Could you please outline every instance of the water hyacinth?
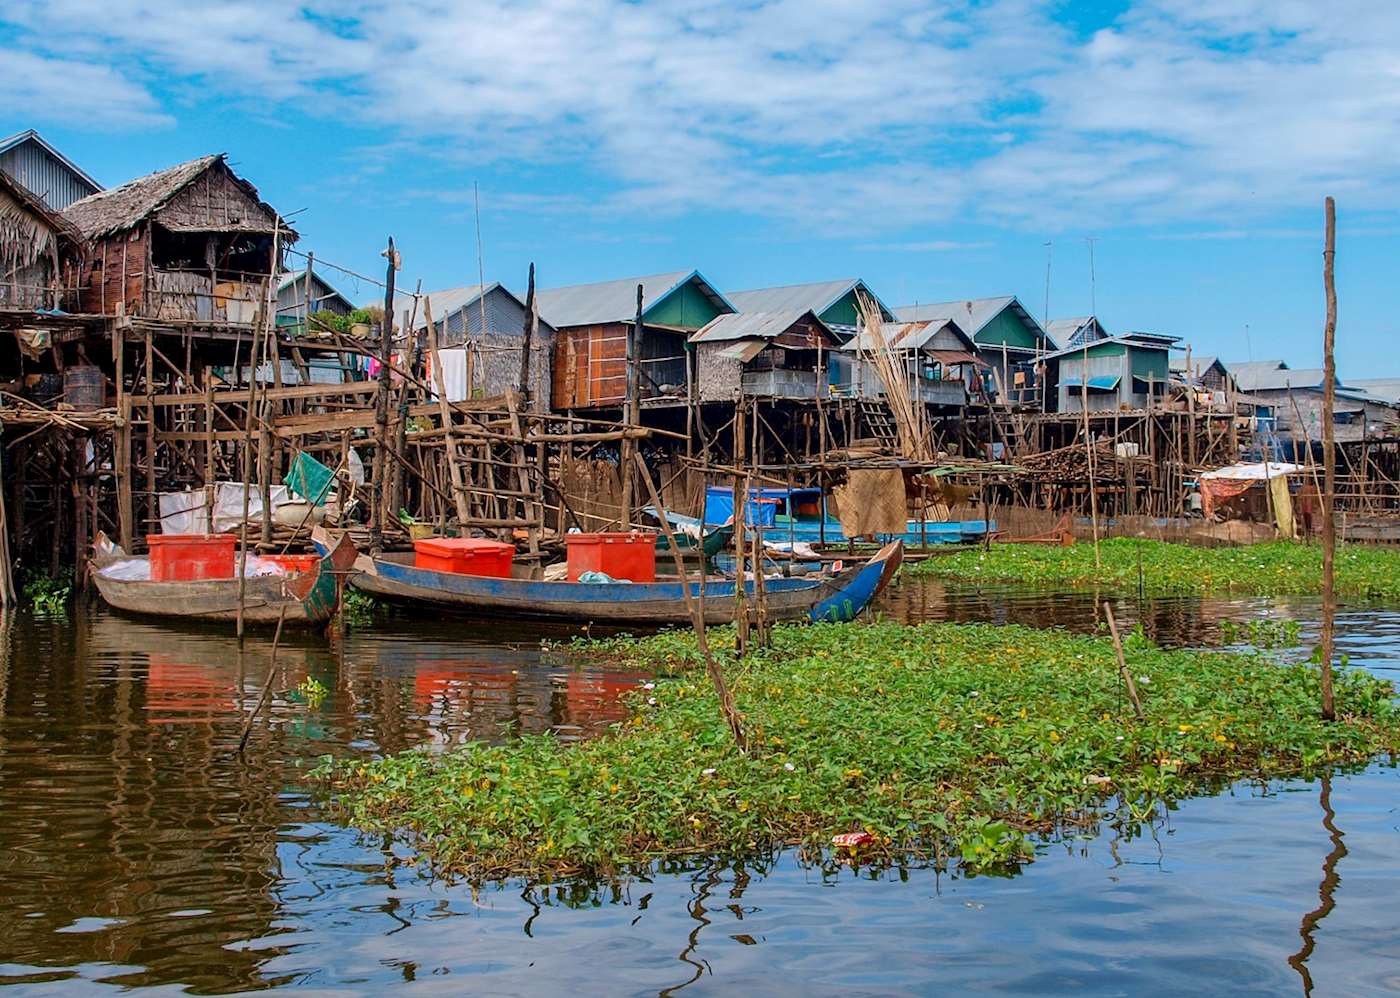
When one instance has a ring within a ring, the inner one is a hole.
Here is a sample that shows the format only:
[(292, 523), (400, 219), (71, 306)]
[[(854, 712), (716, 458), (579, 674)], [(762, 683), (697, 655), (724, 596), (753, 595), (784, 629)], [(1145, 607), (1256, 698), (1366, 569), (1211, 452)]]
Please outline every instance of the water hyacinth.
[[(1354, 669), (1337, 676), (1338, 723), (1318, 719), (1318, 673), (1308, 664), (1281, 664), (1265, 655), (1161, 650), (1134, 634), (1125, 641), (1129, 667), (1155, 677), (1138, 724), (1122, 691), (1112, 647), (1106, 639), (1010, 626), (878, 623), (775, 628), (772, 648), (727, 666), (753, 751), (740, 756), (723, 721), (691, 635), (681, 632), (593, 643), (592, 648), (609, 663), (669, 673), (652, 708), (642, 690), (632, 698), (633, 715), (593, 741), (568, 745), (546, 735), (525, 736), (500, 745), (472, 744), (440, 754), (411, 752), (370, 763), (327, 765), (322, 772), (347, 819), (361, 828), (401, 832), (438, 870), (480, 879), (620, 872), (685, 854), (749, 855), (796, 843), (812, 861), (830, 862), (831, 835), (864, 830), (874, 838), (861, 862), (923, 857), (984, 871), (1029, 859), (1035, 837), (1090, 825), (1111, 813), (1138, 821), (1167, 801), (1243, 778), (1296, 775), (1332, 765), (1356, 765), (1400, 747), (1400, 717), (1388, 683)], [(716, 629), (712, 643), (731, 655), (733, 629)]]
[[(1229, 592), (1254, 595), (1313, 595), (1320, 592), (1321, 552), (1318, 546), (1282, 541), (1242, 547), (1202, 547), (1136, 538), (1115, 538), (1100, 543), (1101, 567), (1096, 566), (1093, 544), (1080, 542), (1070, 546), (1027, 544), (994, 545), (989, 552), (968, 550), (929, 559), (904, 569), (914, 574), (970, 583), (1020, 584), (1056, 588), (1097, 588), (1136, 592), (1140, 566), (1143, 590), (1156, 595), (1187, 595)], [(1375, 546), (1339, 545), (1336, 558), (1336, 583), (1339, 596), (1400, 600), (1400, 551)]]

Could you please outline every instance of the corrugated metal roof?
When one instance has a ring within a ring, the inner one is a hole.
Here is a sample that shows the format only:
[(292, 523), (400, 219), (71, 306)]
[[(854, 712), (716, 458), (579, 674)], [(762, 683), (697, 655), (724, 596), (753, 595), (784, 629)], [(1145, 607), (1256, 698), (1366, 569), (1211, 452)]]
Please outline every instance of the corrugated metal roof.
[[(430, 308), (436, 326), (449, 315), (469, 305), (476, 303), (482, 294), (498, 286), (498, 282), (485, 285), (473, 285), (427, 292), (421, 296)], [(426, 328), (426, 309), (424, 301), (419, 301), (414, 326), (415, 330)]]
[(1160, 334), (1138, 333), (1126, 333), (1070, 347), (1047, 354), (1044, 359), (1049, 359), (1082, 354), (1086, 347), (1090, 348), (1110, 344), (1116, 344), (1168, 351), (1179, 338)]
[(1400, 378), (1374, 378), (1372, 379), (1353, 379), (1348, 381), (1349, 386), (1361, 389), (1370, 395), (1391, 404), (1400, 404)]
[(1224, 366), (1229, 373), (1238, 377), (1242, 373), (1284, 370), (1288, 369), (1287, 363), (1280, 359), (1270, 359), (1270, 360), (1235, 362), (1224, 362)]
[(1189, 374), (1195, 376), (1198, 371), (1204, 373), (1217, 363), (1218, 358), (1210, 355), (1192, 355), (1190, 359), (1191, 371), (1187, 372), (1186, 357), (1182, 356), (1170, 359), (1170, 370)]
[(730, 343), (717, 351), (720, 357), (737, 360), (743, 363), (747, 363), (759, 354), (768, 345), (766, 341), (757, 339), (753, 339)]
[(781, 335), (795, 324), (805, 319), (814, 322), (830, 334), (830, 330), (811, 309), (789, 309), (784, 311), (766, 312), (740, 312), (718, 316), (689, 338), (692, 343), (729, 341), (749, 339), (773, 339)]
[(1046, 334), (1041, 326), (1021, 304), (1015, 296), (1000, 296), (996, 297), (946, 302), (908, 305), (894, 309), (895, 318), (904, 321), (915, 321), (932, 317), (945, 316), (953, 318), (969, 337), (974, 339), (987, 325), (1009, 306), (1029, 329), (1042, 337)]
[(537, 291), (537, 303), (541, 317), (555, 328), (633, 320), (636, 310), (636, 290), (639, 283), (643, 288), (643, 315), (657, 303), (688, 281), (695, 279), (701, 291), (714, 302), (721, 311), (735, 312), (734, 306), (695, 270), (690, 270), (543, 290)]
[[(881, 335), (890, 348), (900, 350), (917, 350), (922, 348), (942, 330), (949, 327), (969, 349), (976, 349), (970, 340), (954, 320), (946, 316), (926, 318), (918, 321), (896, 321), (882, 324)], [(878, 350), (881, 346), (863, 325), (841, 349), (849, 352)]]
[(1231, 374), (1241, 392), (1265, 391), (1278, 391), (1290, 389), (1320, 389), (1324, 383), (1324, 371), (1320, 369), (1264, 369), (1248, 368), (1240, 371), (1231, 369)]
[[(75, 175), (92, 188), (93, 193), (104, 190), (103, 186), (47, 141), (35, 129), (29, 129), (0, 140), (0, 156), (26, 142), (33, 142), (68, 169)], [(36, 192), (42, 196), (44, 192)]]
[(1109, 334), (1096, 316), (1088, 315), (1079, 317), (1052, 319), (1045, 326), (1045, 331), (1052, 345), (1052, 349), (1062, 349), (1076, 344), (1076, 338), (1084, 335), (1082, 331), (1087, 327), (1097, 330), (1097, 339), (1106, 338)]
[(876, 303), (889, 318), (894, 314), (860, 278), (846, 278), (828, 281), (730, 292), (727, 296), (740, 312), (776, 313), (795, 309), (810, 310), (819, 316), (854, 289), (858, 288)]

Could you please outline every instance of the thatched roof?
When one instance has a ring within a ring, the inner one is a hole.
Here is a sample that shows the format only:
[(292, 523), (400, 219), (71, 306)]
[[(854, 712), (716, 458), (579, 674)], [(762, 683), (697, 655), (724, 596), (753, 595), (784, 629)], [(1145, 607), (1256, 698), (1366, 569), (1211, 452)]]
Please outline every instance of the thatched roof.
[(8, 261), (7, 266), (25, 266), (42, 257), (58, 258), (61, 245), (65, 241), (76, 247), (82, 245), (82, 236), (73, 224), (51, 209), (35, 194), (0, 169), (0, 258)]
[[(185, 188), (212, 168), (219, 168), (226, 172), (247, 195), (271, 216), (278, 217), (275, 209), (261, 200), (255, 187), (228, 169), (225, 154), (204, 156), (130, 181), (117, 187), (94, 194), (70, 205), (63, 213), (88, 239), (100, 239), (135, 227), (165, 206)], [(294, 242), (297, 234), (282, 220), (284, 241)]]

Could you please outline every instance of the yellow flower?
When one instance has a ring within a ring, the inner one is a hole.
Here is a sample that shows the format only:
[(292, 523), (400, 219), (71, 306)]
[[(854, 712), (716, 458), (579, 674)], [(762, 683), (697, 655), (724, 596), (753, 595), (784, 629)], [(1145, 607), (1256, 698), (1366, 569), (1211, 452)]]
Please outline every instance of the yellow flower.
[(1180, 724), (1178, 728), (1179, 733), (1187, 733), (1193, 730), (1194, 726), (1190, 724)]
[(1057, 731), (1053, 730), (1049, 732), (1049, 737), (1052, 742), (1060, 742), (1060, 737)]
[(1222, 734), (1218, 734), (1214, 736), (1214, 740), (1223, 744), (1229, 740)]

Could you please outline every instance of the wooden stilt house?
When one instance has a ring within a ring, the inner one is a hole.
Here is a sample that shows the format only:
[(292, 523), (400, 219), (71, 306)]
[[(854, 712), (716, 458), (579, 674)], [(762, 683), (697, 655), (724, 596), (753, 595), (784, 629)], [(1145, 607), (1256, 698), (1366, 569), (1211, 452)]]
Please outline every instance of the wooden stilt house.
[(776, 312), (744, 312), (718, 316), (689, 338), (695, 349), (696, 389), (699, 402), (732, 402), (741, 398), (810, 401), (827, 396), (827, 361), (840, 343), (830, 328), (809, 308)]
[(692, 270), (539, 291), (537, 298), (541, 318), (558, 331), (554, 353), (552, 402), (555, 410), (617, 409), (627, 398), (627, 335), (637, 310), (637, 287), (643, 287), (642, 328), (636, 347), (642, 406), (686, 405), (689, 396), (690, 364), (687, 339), (717, 316), (737, 309), (697, 271)]
[(223, 155), (210, 154), (73, 202), (62, 214), (90, 241), (87, 266), (83, 282), (83, 310), (90, 313), (121, 314), (184, 323), (252, 324), (270, 275), (283, 272), (282, 260), (273, 258), (275, 233), (284, 247), (297, 236), (269, 205), (260, 200), (253, 185), (232, 173)]

